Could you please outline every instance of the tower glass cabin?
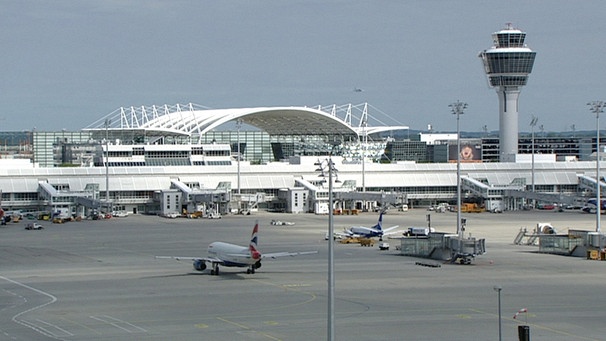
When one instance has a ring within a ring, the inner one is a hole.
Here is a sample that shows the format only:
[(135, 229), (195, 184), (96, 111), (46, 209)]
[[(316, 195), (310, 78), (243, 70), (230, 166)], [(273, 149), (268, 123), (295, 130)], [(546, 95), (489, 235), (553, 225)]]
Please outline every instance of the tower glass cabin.
[(518, 99), (521, 87), (526, 85), (534, 63), (536, 53), (526, 46), (525, 41), (526, 33), (514, 28), (509, 23), (506, 28), (493, 34), (493, 45), (490, 49), (480, 52), (479, 56), (483, 62), (490, 86), (495, 88), (499, 98), (500, 150), (500, 162), (514, 161), (518, 148)]

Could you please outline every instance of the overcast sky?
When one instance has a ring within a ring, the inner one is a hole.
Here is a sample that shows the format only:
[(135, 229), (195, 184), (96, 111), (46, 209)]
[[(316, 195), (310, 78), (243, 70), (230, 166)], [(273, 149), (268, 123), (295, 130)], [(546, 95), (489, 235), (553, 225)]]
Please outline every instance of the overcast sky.
[(447, 106), (457, 100), (468, 102), (468, 107), (461, 119), (461, 129), (467, 131), (498, 130), (498, 99), (494, 89), (489, 88), (478, 53), (492, 45), (491, 34), (503, 28), (507, 22), (526, 32), (528, 46), (537, 52), (536, 62), (527, 86), (522, 89), (519, 106), (519, 130), (528, 132), (532, 114), (547, 131), (595, 130), (596, 120), (587, 105), (590, 100), (606, 100), (606, 3), (602, 0), (566, 1), (405, 0), (389, 1), (378, 0), (172, 1), (139, 0), (54, 1), (0, 0), (0, 126), (2, 131), (80, 129), (121, 107), (192, 103), (214, 108), (270, 106), (310, 106), (369, 102), (372, 107), (370, 114), (385, 124), (409, 125), (413, 129), (426, 129), (429, 123), (437, 131), (456, 131), (456, 120)]

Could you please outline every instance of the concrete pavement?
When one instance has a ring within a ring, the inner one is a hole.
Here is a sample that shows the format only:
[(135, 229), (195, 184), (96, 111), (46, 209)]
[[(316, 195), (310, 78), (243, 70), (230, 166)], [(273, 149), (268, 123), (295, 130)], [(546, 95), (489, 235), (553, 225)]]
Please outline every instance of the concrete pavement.
[[(0, 340), (326, 340), (327, 308), (327, 216), (260, 213), (251, 216), (226, 216), (219, 220), (166, 219), (154, 216), (133, 216), (102, 221), (73, 222), (59, 225), (46, 223), (43, 231), (25, 231), (23, 222), (0, 228)], [(517, 326), (523, 323), (531, 326), (531, 340), (604, 340), (605, 335), (602, 288), (606, 282), (605, 262), (536, 253), (537, 247), (512, 245), (513, 239), (521, 227), (533, 228), (539, 222), (549, 222), (564, 234), (568, 228), (595, 230), (595, 216), (575, 212), (518, 212), (467, 214), (467, 233), (487, 240), (487, 253), (468, 266), (445, 264), (436, 269), (414, 265), (418, 259), (400, 256), (397, 251), (340, 244), (335, 245), (335, 335), (337, 340), (497, 340), (498, 334), (497, 284), (502, 287), (503, 340), (517, 340)], [(185, 256), (206, 256), (206, 245), (217, 240), (247, 245), (255, 219), (260, 222), (259, 247), (262, 252), (319, 250), (319, 254), (265, 261), (255, 275), (247, 275), (244, 268), (222, 268), (220, 277), (194, 271), (191, 263), (154, 259), (156, 255)], [(456, 214), (413, 209), (407, 212), (390, 212), (384, 216), (384, 226), (427, 226), (427, 214), (431, 214), (431, 225), (440, 231), (455, 232)], [(365, 213), (358, 216), (335, 216), (335, 231), (353, 225), (374, 225), (378, 214)], [(271, 226), (271, 219), (294, 221), (295, 226)], [(512, 319), (520, 308), (527, 308), (529, 312)]]

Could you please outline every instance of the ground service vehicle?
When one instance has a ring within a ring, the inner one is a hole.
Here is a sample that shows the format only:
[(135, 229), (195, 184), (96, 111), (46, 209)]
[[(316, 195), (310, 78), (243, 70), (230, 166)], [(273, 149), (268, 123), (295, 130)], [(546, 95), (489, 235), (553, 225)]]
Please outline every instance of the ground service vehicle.
[(43, 226), (37, 223), (28, 223), (25, 228), (27, 230), (39, 230), (43, 229)]

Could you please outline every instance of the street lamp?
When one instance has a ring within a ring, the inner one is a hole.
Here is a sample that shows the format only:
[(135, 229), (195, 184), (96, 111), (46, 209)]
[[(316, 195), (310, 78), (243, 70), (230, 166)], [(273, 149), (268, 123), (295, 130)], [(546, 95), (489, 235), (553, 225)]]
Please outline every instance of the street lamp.
[(108, 168), (109, 160), (109, 147), (108, 130), (109, 126), (111, 123), (111, 119), (106, 119), (105, 122), (105, 133), (106, 131), (105, 144), (106, 146), (105, 159), (106, 191), (106, 205), (108, 210), (109, 211), (105, 213), (111, 213), (110, 211), (109, 196), (109, 172)]
[(532, 118), (530, 124), (532, 133), (532, 183), (533, 201), (532, 199), (533, 206), (533, 210), (536, 206), (536, 204), (534, 196), (535, 192), (535, 167), (534, 169), (535, 163), (535, 146), (534, 133), (534, 129), (538, 121), (538, 118), (532, 114)]
[(467, 107), (467, 103), (458, 101), (449, 105), (451, 109), (452, 114), (456, 115), (457, 123), (457, 233), (462, 240), (463, 234), (462, 236), (461, 220), (461, 180), (460, 165), (461, 161), (460, 157), (461, 151), (460, 136), (460, 128), (459, 121), (460, 115), (464, 114), (464, 111)]
[(361, 151), (362, 173), (362, 191), (366, 193), (365, 178), (365, 166), (366, 154), (368, 143), (368, 137), (366, 129), (367, 127), (367, 123), (366, 119), (364, 119), (362, 129), (363, 127), (363, 141)]
[(603, 112), (604, 107), (606, 104), (602, 101), (595, 101), (587, 103), (591, 112), (595, 113), (596, 117), (596, 232), (601, 232), (601, 206), (602, 208), (601, 199), (601, 191), (600, 168), (600, 139), (599, 118), (599, 114)]
[[(330, 156), (328, 159), (323, 162), (318, 161), (314, 164), (320, 167), (316, 170), (321, 172), (320, 176), (325, 177), (325, 168), (328, 173), (329, 205), (328, 236), (328, 305), (327, 328), (327, 340), (332, 341), (334, 340), (334, 290), (335, 286), (334, 273), (334, 232), (333, 209), (333, 174), (337, 172)], [(338, 178), (334, 182), (339, 182)]]
[(493, 288), (498, 294), (498, 325), (499, 337), (499, 341), (503, 340), (502, 339), (502, 324), (501, 305), (501, 295), (502, 287), (500, 286), (494, 286), (494, 288)]
[[(241, 193), (240, 172), (240, 157), (241, 159), (240, 152), (241, 154), (240, 145), (240, 131), (242, 123), (242, 119), (238, 119), (236, 122), (237, 132), (237, 192), (239, 196)], [(238, 207), (239, 211), (240, 207)]]

